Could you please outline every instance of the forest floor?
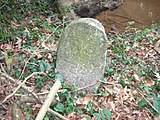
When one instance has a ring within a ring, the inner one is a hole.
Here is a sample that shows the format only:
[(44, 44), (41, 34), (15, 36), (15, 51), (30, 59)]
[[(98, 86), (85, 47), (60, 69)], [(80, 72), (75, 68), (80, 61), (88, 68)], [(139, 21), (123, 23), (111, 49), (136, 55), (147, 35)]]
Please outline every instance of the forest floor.
[[(105, 71), (105, 75), (98, 90), (91, 94), (87, 93), (84, 89), (80, 93), (76, 86), (69, 86), (63, 83), (61, 88), (56, 95), (55, 99), (50, 107), (56, 113), (58, 113), (67, 120), (104, 120), (108, 119), (115, 120), (153, 120), (160, 119), (159, 114), (160, 116), (160, 27), (158, 24), (154, 24), (150, 29), (137, 29), (132, 26), (128, 26), (124, 32), (116, 34), (112, 32), (107, 33), (109, 39), (107, 49), (108, 66)], [(44, 101), (51, 87), (55, 82), (55, 71), (57, 47), (60, 36), (64, 29), (70, 21), (65, 20), (64, 16), (58, 13), (55, 3), (49, 3), (44, 0), (26, 1), (21, 1), (17, 2), (13, 1), (4, 1), (0, 7), (0, 120), (11, 120), (15, 114), (22, 120), (34, 120), (41, 106), (40, 100)], [(55, 114), (48, 112), (45, 116), (44, 120), (52, 120), (61, 119)], [(39, 99), (37, 101), (34, 97), (33, 94), (34, 92)]]

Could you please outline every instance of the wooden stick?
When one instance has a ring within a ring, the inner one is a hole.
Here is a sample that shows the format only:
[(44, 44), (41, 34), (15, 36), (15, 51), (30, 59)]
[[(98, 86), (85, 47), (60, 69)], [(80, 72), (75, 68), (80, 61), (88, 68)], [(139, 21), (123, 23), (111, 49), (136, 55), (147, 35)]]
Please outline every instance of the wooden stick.
[(43, 120), (44, 117), (47, 111), (50, 106), (52, 101), (58, 90), (61, 86), (61, 84), (60, 80), (56, 80), (55, 84), (53, 85), (47, 97), (47, 98), (43, 104), (35, 120)]

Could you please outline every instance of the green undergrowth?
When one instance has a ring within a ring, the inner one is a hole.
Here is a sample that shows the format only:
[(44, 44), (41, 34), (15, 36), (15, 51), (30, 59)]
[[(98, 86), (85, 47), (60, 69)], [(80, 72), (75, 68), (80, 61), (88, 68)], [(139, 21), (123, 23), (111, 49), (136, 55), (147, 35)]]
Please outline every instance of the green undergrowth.
[[(55, 23), (56, 24), (61, 24), (56, 22), (58, 21), (54, 21), (55, 16), (57, 17), (61, 17), (61, 15), (57, 13), (56, 3), (55, 0), (47, 0), (49, 1), (41, 0), (30, 0), (32, 1), (23, 0), (17, 1), (19, 0), (2, 0), (0, 4), (1, 4), (0, 9), (0, 24), (1, 22), (0, 29), (0, 43), (4, 43), (9, 42), (16, 41), (17, 37), (27, 36), (27, 31), (31, 32), (30, 38), (30, 42), (32, 39), (37, 40), (44, 30), (46, 32), (50, 32), (54, 30)], [(44, 18), (48, 17), (48, 21)], [(37, 29), (36, 31), (36, 27), (38, 27), (39, 31)], [(49, 20), (50, 19), (53, 21), (49, 22)], [(41, 31), (42, 28), (43, 31)]]
[[(147, 29), (140, 29), (134, 28), (130, 26), (125, 30), (130, 32), (125, 32), (115, 37), (110, 37), (111, 44), (108, 49), (111, 50), (108, 54), (108, 58), (112, 57), (111, 64), (107, 69), (106, 67), (106, 77), (114, 76), (115, 75), (116, 76), (115, 80), (117, 80), (122, 86), (124, 88), (126, 87), (136, 89), (139, 93), (141, 97), (137, 97), (138, 103), (138, 107), (141, 108), (145, 107), (151, 111), (155, 116), (160, 114), (160, 81), (159, 77), (160, 73), (160, 59), (159, 61), (160, 53), (159, 55), (160, 46), (158, 42), (160, 38), (160, 28), (157, 24), (153, 24), (151, 29), (145, 28)], [(145, 91), (145, 95), (141, 94)], [(152, 102), (148, 102), (151, 100), (152, 98)]]
[[(112, 82), (118, 84), (121, 88), (114, 85), (110, 86), (104, 83), (101, 84), (98, 90), (91, 95), (88, 95), (86, 91), (78, 92), (76, 86), (67, 85), (62, 82), (62, 92), (59, 92), (56, 96), (57, 102), (51, 106), (51, 109), (66, 117), (77, 119), (85, 118), (89, 120), (93, 118), (99, 120), (103, 120), (116, 118), (116, 113), (110, 105), (111, 102), (119, 103), (116, 96), (121, 94), (120, 90), (127, 90), (132, 93), (132, 101), (128, 99), (120, 103), (120, 107), (117, 109), (122, 109), (127, 104), (132, 111), (137, 111), (141, 112), (147, 109), (152, 117), (158, 116), (160, 113), (160, 63), (159, 46), (157, 47), (158, 41), (160, 38), (160, 31), (159, 26), (155, 24), (151, 29), (139, 29), (131, 27), (126, 28), (125, 32), (118, 35), (109, 34), (109, 40), (107, 60), (108, 66), (105, 71), (104, 82)], [(49, 90), (54, 83), (56, 74), (55, 75), (56, 58), (57, 46), (60, 35), (64, 28), (68, 23), (68, 21), (64, 21), (62, 15), (57, 12), (56, 3), (43, 0), (33, 0), (29, 1), (23, 0), (19, 1), (8, 0), (1, 2), (0, 13), (0, 45), (1, 43), (0, 56), (1, 68), (0, 72), (4, 72), (16, 80), (22, 81), (35, 72), (41, 73), (40, 72), (46, 73), (41, 75), (37, 74), (28, 79), (25, 85), (33, 88), (35, 93), (42, 93)], [(24, 103), (20, 105), (20, 107), (24, 114), (26, 120), (34, 119), (37, 114), (37, 108), (32, 104), (28, 105)], [(11, 108), (11, 104), (18, 101), (20, 97), (15, 97), (4, 102), (5, 109), (2, 113), (2, 116), (6, 116), (11, 112), (6, 112), (6, 108)], [(45, 120), (53, 119), (53, 120), (58, 118), (50, 113), (46, 113)], [(16, 94), (23, 95), (29, 95), (28, 91), (23, 89), (19, 89)], [(99, 104), (100, 99), (104, 99), (108, 102), (106, 106), (101, 107)], [(11, 91), (7, 90), (6, 94), (11, 94)], [(57, 73), (58, 77), (63, 81), (61, 76)], [(6, 84), (10, 84), (6, 82), (0, 84)], [(130, 105), (129, 102), (135, 103)], [(2, 98), (6, 97), (4, 94)], [(14, 85), (12, 89), (15, 89)]]

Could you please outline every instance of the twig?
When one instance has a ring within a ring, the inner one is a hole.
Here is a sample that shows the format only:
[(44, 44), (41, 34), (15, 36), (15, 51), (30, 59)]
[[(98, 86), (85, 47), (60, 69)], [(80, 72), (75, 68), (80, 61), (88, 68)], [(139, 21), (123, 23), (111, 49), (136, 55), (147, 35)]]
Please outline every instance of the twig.
[(112, 18), (109, 18), (107, 19), (115, 23), (120, 26), (127, 27), (121, 23), (111, 19)]
[(99, 82), (98, 81), (94, 83), (86, 86), (78, 89), (78, 91), (86, 89), (95, 85)]
[(120, 115), (120, 113), (118, 113), (118, 115), (116, 119), (117, 120), (119, 119)]
[(153, 49), (158, 53), (156, 54), (160, 55), (160, 48), (159, 50), (160, 43), (160, 39), (156, 40), (156, 42), (154, 44), (154, 48)]
[[(6, 74), (7, 74), (2, 64), (0, 64), (1, 67), (3, 72)], [(1, 71), (0, 70), (0, 72), (1, 72)]]
[(117, 14), (113, 14), (113, 12), (111, 15), (120, 17), (126, 19), (136, 22), (139, 24), (145, 25), (144, 24), (136, 20), (132, 19), (128, 17), (122, 16)]
[(0, 75), (7, 78), (13, 83), (15, 83), (19, 85), (21, 83), (17, 82), (15, 82), (17, 81), (6, 73), (2, 73), (0, 70)]
[(138, 92), (147, 102), (158, 114), (160, 112), (152, 105), (150, 101), (146, 98), (145, 97), (143, 94), (144, 93), (140, 93), (142, 92), (138, 89), (136, 89), (140, 92)]
[(95, 85), (99, 82), (106, 84), (112, 85), (116, 83), (110, 82), (105, 82), (101, 80), (96, 80), (98, 81), (94, 83), (86, 86), (78, 89), (78, 91), (91, 87)]
[(151, 117), (154, 117), (153, 113), (146, 107), (144, 108), (149, 112), (151, 116), (149, 117), (153, 116)]
[(52, 109), (48, 108), (48, 112), (49, 112), (55, 115), (63, 120), (68, 120), (70, 119), (66, 118), (57, 112), (53, 111)]
[(35, 75), (40, 74), (46, 74), (42, 72), (35, 72), (33, 73), (27, 77), (25, 79), (22, 83), (20, 83), (18, 87), (12, 92), (14, 93), (12, 93), (5, 98), (2, 102), (3, 103), (8, 99), (14, 95), (20, 88), (21, 87), (23, 86), (28, 79)]
[(1, 9), (6, 5), (2, 5), (0, 8)]
[(111, 82), (105, 82), (101, 80), (98, 80), (98, 82), (105, 84), (111, 85), (115, 85), (117, 83)]
[(35, 120), (43, 120), (44, 117), (48, 109), (51, 104), (52, 101), (58, 90), (61, 86), (61, 84), (60, 80), (57, 79), (53, 86), (52, 87), (47, 97), (47, 98), (43, 104)]

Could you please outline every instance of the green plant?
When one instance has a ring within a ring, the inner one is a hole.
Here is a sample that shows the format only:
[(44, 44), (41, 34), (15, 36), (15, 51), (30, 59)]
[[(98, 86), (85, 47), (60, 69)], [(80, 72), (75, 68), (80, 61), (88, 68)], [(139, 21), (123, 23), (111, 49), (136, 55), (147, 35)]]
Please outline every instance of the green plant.
[(97, 120), (106, 120), (106, 119), (110, 120), (112, 116), (112, 115), (109, 109), (105, 109), (103, 110), (99, 110), (99, 113), (94, 113), (93, 116), (96, 117)]

